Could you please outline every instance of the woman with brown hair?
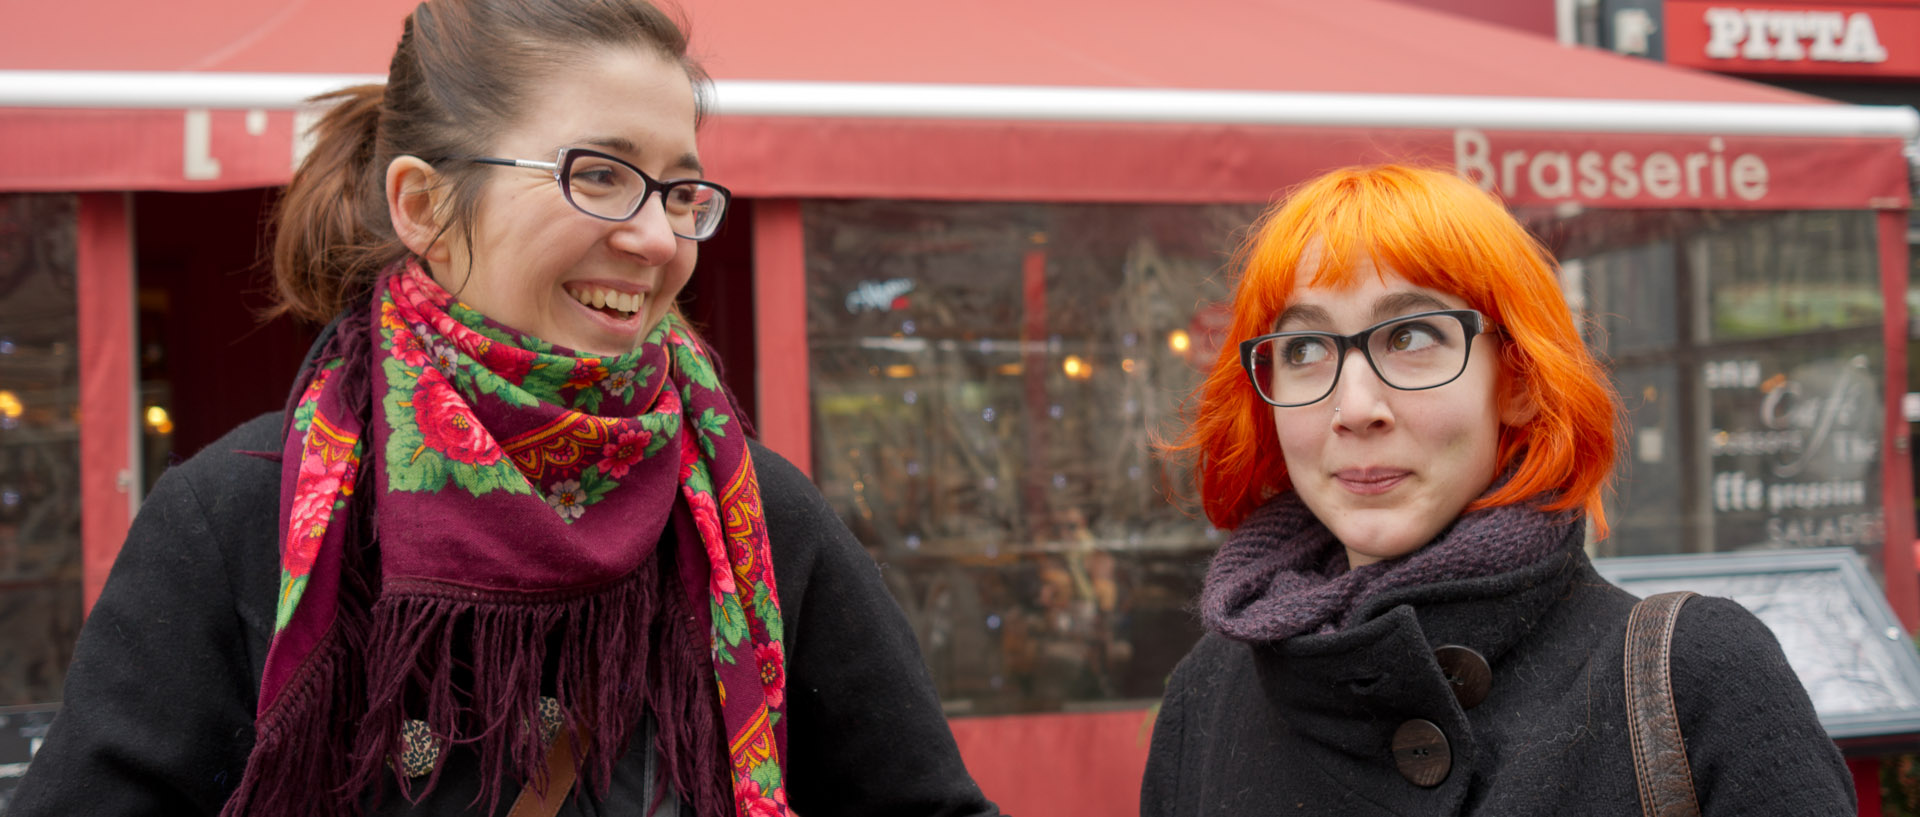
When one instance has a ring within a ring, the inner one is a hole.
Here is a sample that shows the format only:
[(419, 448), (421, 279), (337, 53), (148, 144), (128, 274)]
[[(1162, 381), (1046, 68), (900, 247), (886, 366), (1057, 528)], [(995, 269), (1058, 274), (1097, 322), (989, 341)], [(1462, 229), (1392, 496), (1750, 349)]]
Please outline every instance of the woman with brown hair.
[[(1197, 457), (1199, 490), (1209, 519), (1232, 532), (1211, 563), (1198, 607), (1208, 633), (1175, 670), (1155, 729), (1143, 789), (1142, 815), (1630, 815), (1643, 805), (1626, 700), (1625, 636), (1635, 599), (1596, 574), (1582, 546), (1608, 534), (1601, 496), (1612, 475), (1619, 404), (1577, 330), (1544, 251), (1493, 197), (1448, 172), (1387, 166), (1338, 170), (1304, 184), (1257, 223), (1243, 253), (1227, 346), (1203, 387), (1185, 449)], [(1682, 790), (1704, 815), (1846, 815), (1855, 806), (1848, 773), (1770, 631), (1732, 600), (1700, 598), (1680, 607), (1671, 642), (1670, 693), (1684, 747), (1645, 768), (1683, 782), (1651, 792), (1659, 803)]]
[(274, 267), (285, 312), (331, 323), (304, 365), (284, 413), (252, 421), (163, 477), (143, 507), (77, 647), (61, 713), (16, 798), (11, 813), (327, 815), (360, 813), (993, 815), (963, 767), (909, 629), (871, 561), (801, 473), (753, 440), (708, 351), (672, 307), (727, 210), (728, 190), (704, 178), (695, 140), (703, 82), (680, 28), (645, 0), (429, 0), (409, 15), (385, 84), (339, 91), (277, 213)]

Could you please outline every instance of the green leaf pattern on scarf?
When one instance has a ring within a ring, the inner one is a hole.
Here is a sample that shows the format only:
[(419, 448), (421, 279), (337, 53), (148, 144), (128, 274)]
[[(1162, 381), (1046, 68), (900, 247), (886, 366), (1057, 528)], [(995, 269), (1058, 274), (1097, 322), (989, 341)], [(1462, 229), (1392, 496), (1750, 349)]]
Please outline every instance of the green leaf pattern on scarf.
[[(743, 606), (736, 594), (727, 594), (718, 597), (715, 601), (712, 613), (717, 634), (721, 636), (728, 647), (738, 647), (748, 634), (748, 627)], [(730, 657), (728, 663), (732, 663)]]
[(763, 792), (770, 792), (781, 786), (782, 780), (782, 774), (778, 763), (770, 758), (755, 766), (751, 774), (753, 781), (758, 784)]
[(756, 614), (765, 624), (771, 641), (784, 642), (784, 625), (770, 588), (765, 583), (755, 583), (753, 601)]
[(691, 382), (684, 390), (684, 396), (692, 398), (692, 387), (696, 385), (707, 390), (720, 390), (720, 384), (712, 365), (691, 346), (676, 344), (671, 344), (674, 365), (682, 370)]
[(277, 597), (275, 631), (276, 633), (285, 628), (295, 611), (309, 581), (310, 575), (303, 575), (296, 577), (286, 570), (282, 568), (279, 592)]

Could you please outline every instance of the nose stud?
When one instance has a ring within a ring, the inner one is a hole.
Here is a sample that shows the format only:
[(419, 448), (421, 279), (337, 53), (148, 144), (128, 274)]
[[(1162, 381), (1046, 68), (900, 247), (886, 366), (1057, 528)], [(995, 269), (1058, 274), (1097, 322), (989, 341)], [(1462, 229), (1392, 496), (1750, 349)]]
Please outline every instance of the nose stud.
[(1337, 429), (1340, 423), (1341, 407), (1335, 407), (1333, 416), (1332, 427)]

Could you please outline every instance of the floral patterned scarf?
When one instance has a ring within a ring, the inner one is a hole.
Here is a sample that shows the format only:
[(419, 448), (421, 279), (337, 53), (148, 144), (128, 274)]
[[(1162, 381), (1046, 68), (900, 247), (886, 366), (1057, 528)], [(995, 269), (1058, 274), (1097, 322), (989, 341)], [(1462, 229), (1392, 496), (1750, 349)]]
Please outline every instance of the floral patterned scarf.
[(296, 393), (283, 455), (280, 595), (247, 769), (224, 815), (356, 813), (384, 774), (416, 801), (432, 790), (443, 766), (442, 747), (462, 747), (477, 753), (489, 811), (524, 781), (543, 787), (551, 736), (574, 740), (582, 780), (604, 796), (612, 768), (648, 712), (661, 722), (656, 744), (677, 790), (703, 814), (786, 815), (783, 630), (757, 482), (742, 427), (704, 349), (669, 315), (635, 352), (616, 358), (582, 356), (503, 327), (458, 302), (410, 260), (382, 279), (371, 307), (343, 321)]

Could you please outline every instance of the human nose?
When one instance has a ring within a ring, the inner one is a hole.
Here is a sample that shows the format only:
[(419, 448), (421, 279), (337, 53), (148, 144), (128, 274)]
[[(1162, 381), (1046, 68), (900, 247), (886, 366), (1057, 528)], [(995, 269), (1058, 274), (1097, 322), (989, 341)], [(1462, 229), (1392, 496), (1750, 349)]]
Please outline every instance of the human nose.
[(1360, 431), (1368, 429), (1392, 427), (1393, 418), (1384, 396), (1390, 388), (1379, 377), (1372, 367), (1363, 349), (1357, 347), (1347, 349), (1329, 400), (1333, 409), (1332, 428), (1336, 430)]
[(618, 225), (611, 238), (612, 246), (639, 259), (648, 266), (661, 266), (670, 261), (679, 250), (679, 240), (665, 211), (663, 191), (653, 190), (633, 216)]

